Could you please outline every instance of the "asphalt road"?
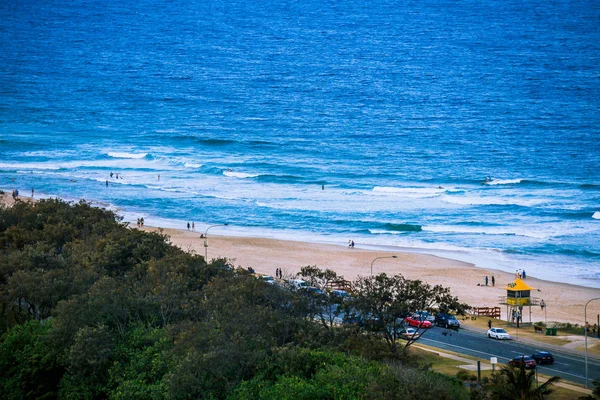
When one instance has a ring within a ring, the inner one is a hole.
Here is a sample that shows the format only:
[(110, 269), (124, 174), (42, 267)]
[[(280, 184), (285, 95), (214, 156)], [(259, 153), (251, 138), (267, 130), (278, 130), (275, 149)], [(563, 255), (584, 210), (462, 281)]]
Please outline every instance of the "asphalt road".
[[(541, 365), (537, 367), (539, 373), (552, 376), (558, 376), (568, 381), (585, 384), (585, 356), (571, 353), (557, 351), (555, 346), (544, 348), (543, 344), (536, 346), (526, 342), (521, 342), (514, 340), (498, 340), (487, 338), (486, 333), (462, 329), (457, 332), (452, 330), (448, 331), (439, 327), (433, 327), (423, 334), (417, 342), (434, 347), (488, 360), (492, 357), (497, 357), (499, 363), (505, 364), (511, 359), (521, 355), (531, 355), (536, 350), (545, 350), (551, 352), (555, 358), (555, 363), (551, 365)], [(596, 358), (588, 358), (588, 374), (590, 386), (593, 379), (600, 380), (600, 361)], [(447, 331), (447, 335), (442, 334)]]

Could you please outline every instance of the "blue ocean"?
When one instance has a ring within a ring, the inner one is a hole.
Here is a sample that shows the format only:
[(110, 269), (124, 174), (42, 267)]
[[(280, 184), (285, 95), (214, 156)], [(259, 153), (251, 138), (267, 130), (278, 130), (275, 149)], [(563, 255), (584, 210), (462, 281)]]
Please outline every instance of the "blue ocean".
[(7, 0), (0, 2), (0, 188), (39, 198), (57, 196), (70, 200), (87, 199), (116, 210), (129, 222), (143, 216), (147, 225), (183, 228), (193, 220), (199, 233), (212, 224), (230, 224), (212, 229), (210, 234), (266, 237), (345, 245), (353, 239), (357, 247), (432, 253), (507, 271), (525, 269), (530, 276), (600, 288), (600, 3), (593, 0), (526, 1), (375, 1), (173, 1), (141, 0), (136, 2)]

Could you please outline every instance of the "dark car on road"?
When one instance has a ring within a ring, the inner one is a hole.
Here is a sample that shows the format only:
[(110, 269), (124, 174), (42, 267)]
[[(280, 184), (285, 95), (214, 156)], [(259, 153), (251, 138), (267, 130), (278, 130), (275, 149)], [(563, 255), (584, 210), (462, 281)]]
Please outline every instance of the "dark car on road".
[(542, 364), (553, 364), (554, 362), (554, 356), (550, 353), (546, 351), (536, 351), (531, 357), (535, 360), (537, 364), (541, 365)]
[(530, 369), (535, 368), (537, 364), (536, 362), (532, 357), (523, 355), (524, 356), (519, 356), (510, 360), (508, 364), (514, 367), (520, 367), (523, 363), (525, 368), (526, 369)]
[(460, 323), (456, 318), (454, 315), (442, 313), (438, 313), (435, 318), (435, 324), (438, 326), (442, 326), (446, 328), (449, 328), (456, 329), (460, 328)]

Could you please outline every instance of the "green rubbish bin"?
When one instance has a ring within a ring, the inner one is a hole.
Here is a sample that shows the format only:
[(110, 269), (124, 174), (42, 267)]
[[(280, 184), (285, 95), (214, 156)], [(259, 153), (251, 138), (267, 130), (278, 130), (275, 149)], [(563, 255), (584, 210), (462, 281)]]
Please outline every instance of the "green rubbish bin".
[(556, 336), (557, 332), (557, 328), (546, 328), (546, 332), (545, 334), (549, 336)]

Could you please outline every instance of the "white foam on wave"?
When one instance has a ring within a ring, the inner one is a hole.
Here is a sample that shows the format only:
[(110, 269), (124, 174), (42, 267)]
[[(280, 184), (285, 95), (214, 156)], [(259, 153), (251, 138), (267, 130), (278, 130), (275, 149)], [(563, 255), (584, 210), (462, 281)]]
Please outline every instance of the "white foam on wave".
[(223, 171), (223, 175), (231, 177), (240, 178), (242, 179), (247, 178), (253, 178), (259, 176), (258, 174), (252, 174), (240, 172), (228, 171)]
[(110, 157), (116, 158), (133, 159), (140, 159), (145, 157), (149, 154), (147, 153), (138, 153), (118, 152), (109, 152), (106, 154)]
[(600, 219), (600, 212), (594, 212), (594, 214), (592, 216), (593, 219)]
[(372, 189), (371, 193), (378, 195), (387, 195), (404, 197), (417, 198), (437, 197), (447, 190), (443, 188), (417, 187), (383, 187), (377, 186)]
[(510, 185), (517, 184), (522, 182), (522, 179), (493, 179), (491, 180), (483, 183), (487, 185)]
[(421, 230), (437, 233), (450, 233), (486, 235), (511, 235), (527, 237), (538, 239), (545, 239), (553, 236), (554, 228), (548, 228), (547, 232), (542, 229), (530, 229), (523, 227), (495, 227), (473, 226), (447, 225), (424, 225)]
[(184, 165), (184, 167), (191, 168), (200, 168), (204, 165), (202, 164), (187, 162), (185, 162)]
[(4, 169), (9, 170), (17, 169), (21, 172), (26, 172), (20, 170), (58, 170), (62, 168), (61, 164), (51, 163), (0, 163), (0, 169)]
[(515, 205), (529, 207), (545, 203), (547, 201), (543, 199), (532, 199), (528, 200), (512, 198), (494, 197), (464, 196), (465, 197), (449, 196), (443, 196), (443, 201), (448, 203), (462, 205)]

